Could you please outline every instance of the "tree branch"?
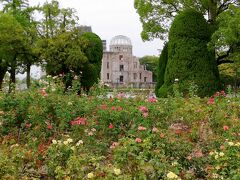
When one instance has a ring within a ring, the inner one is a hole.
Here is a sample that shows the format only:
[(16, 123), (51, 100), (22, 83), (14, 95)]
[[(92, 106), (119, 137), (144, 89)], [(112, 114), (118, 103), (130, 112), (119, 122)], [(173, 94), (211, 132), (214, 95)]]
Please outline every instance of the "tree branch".
[(221, 60), (223, 61), (219, 61), (218, 60), (217, 65), (219, 65), (227, 63), (234, 63), (234, 61), (232, 60)]
[[(223, 63), (227, 63), (227, 62), (223, 62), (223, 61), (226, 61), (226, 60), (223, 60), (229, 56), (230, 52), (232, 52), (232, 47), (229, 48), (228, 51), (226, 52), (226, 54), (223, 55), (221, 55), (220, 56), (218, 55), (217, 59), (216, 60), (218, 65), (223, 64)], [(228, 59), (227, 61), (229, 61)], [(223, 63), (222, 63), (223, 62)]]
[(218, 10), (217, 11), (217, 15), (218, 15), (224, 11), (227, 10), (230, 4), (234, 4), (230, 1), (227, 1), (225, 2), (219, 6)]
[(172, 6), (176, 12), (179, 12), (179, 10), (175, 4), (173, 3), (169, 3), (171, 6), (172, 4)]

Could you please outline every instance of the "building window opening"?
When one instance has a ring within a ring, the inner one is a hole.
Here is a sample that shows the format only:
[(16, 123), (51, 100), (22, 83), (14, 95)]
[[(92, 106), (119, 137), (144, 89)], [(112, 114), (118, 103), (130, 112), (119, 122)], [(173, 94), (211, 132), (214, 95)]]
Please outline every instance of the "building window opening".
[(120, 65), (119, 69), (120, 71), (124, 71), (124, 65)]
[(109, 69), (109, 62), (107, 62), (107, 69)]
[(119, 55), (119, 60), (123, 60), (123, 55)]
[(134, 80), (138, 79), (137, 78), (137, 73), (134, 73), (133, 76)]
[(107, 73), (107, 80), (109, 80), (109, 73)]
[(142, 73), (138, 74), (140, 75), (140, 81), (142, 78)]
[(123, 83), (124, 77), (122, 76), (120, 76), (120, 83)]
[(137, 62), (134, 62), (134, 68), (137, 68)]
[(147, 77), (144, 77), (144, 82), (147, 82)]

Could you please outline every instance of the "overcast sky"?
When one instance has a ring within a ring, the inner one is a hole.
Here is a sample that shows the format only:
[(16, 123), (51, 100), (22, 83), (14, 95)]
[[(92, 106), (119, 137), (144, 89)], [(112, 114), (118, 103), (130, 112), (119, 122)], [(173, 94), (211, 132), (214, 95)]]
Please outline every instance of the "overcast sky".
[[(62, 7), (67, 8), (65, 7), (75, 8), (77, 11), (80, 25), (87, 25), (92, 27), (93, 32), (99, 35), (103, 39), (107, 40), (107, 48), (111, 38), (117, 35), (123, 35), (127, 36), (131, 39), (133, 46), (133, 54), (136, 56), (141, 57), (145, 55), (158, 55), (159, 53), (158, 49), (162, 49), (162, 42), (158, 40), (147, 42), (143, 42), (140, 36), (141, 30), (142, 29), (138, 14), (134, 8), (134, 0), (58, 0), (62, 9)], [(30, 5), (43, 4), (47, 0), (29, 0)], [(47, 1), (50, 2), (50, 0)]]

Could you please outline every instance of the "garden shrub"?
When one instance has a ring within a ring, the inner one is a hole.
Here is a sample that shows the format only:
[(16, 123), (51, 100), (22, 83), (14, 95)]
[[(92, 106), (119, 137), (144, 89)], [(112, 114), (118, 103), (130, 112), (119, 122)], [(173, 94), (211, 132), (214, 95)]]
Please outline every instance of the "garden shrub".
[[(218, 92), (209, 99), (194, 96), (189, 98), (175, 97), (153, 99), (142, 96), (134, 98), (119, 98), (115, 96), (109, 99), (102, 96), (79, 96), (69, 93), (63, 95), (61, 91), (52, 91), (53, 87), (49, 81), (44, 92), (39, 89), (33, 89), (22, 92), (17, 91), (10, 95), (0, 91), (0, 180), (9, 178), (16, 179), (85, 179), (89, 178), (98, 179), (167, 179), (171, 178), (180, 179), (237, 179), (240, 173), (239, 154), (240, 147), (239, 136), (240, 98), (227, 97), (224, 91)], [(19, 128), (21, 133), (21, 138), (17, 138)], [(177, 84), (174, 84), (173, 88), (178, 89)]]
[[(219, 89), (219, 75), (217, 65), (214, 58), (213, 53), (207, 49), (207, 44), (210, 39), (210, 33), (207, 22), (201, 14), (195, 11), (190, 9), (182, 12), (177, 16), (173, 22), (169, 32), (168, 55), (168, 61), (164, 78), (164, 85), (161, 87), (164, 88), (171, 87), (175, 82), (176, 78), (179, 85), (179, 89), (184, 95), (188, 93), (189, 87), (191, 83), (196, 84), (198, 88), (197, 95), (202, 97), (211, 95)], [(166, 91), (159, 88), (160, 96), (167, 96)]]
[(159, 91), (158, 93), (158, 91), (160, 88), (164, 83), (164, 76), (167, 63), (168, 57), (168, 43), (166, 43), (163, 49), (159, 58), (158, 66), (157, 71), (158, 69), (157, 74), (157, 83), (155, 87), (155, 93), (158, 98)]
[(81, 86), (88, 92), (90, 88), (91, 87), (95, 84), (93, 83), (97, 83), (99, 78), (100, 78), (101, 65), (103, 53), (103, 47), (102, 42), (100, 38), (97, 34), (90, 32), (86, 32), (82, 34), (81, 37), (85, 42), (86, 40), (87, 45), (84, 51), (85, 54), (88, 59), (88, 63), (86, 65), (83, 69), (80, 70), (82, 71), (81, 78)]

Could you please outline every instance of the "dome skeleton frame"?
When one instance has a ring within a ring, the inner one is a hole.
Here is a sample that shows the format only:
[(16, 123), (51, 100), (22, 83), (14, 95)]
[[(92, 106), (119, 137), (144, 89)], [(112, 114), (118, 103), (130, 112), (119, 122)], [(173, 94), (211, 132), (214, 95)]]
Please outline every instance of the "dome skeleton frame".
[(131, 40), (127, 37), (122, 35), (118, 35), (118, 36), (113, 37), (110, 42), (110, 46), (122, 45), (127, 46), (132, 46)]
[(152, 79), (152, 72), (146, 70), (145, 66), (140, 64), (139, 60), (140, 59), (133, 55), (132, 51), (133, 47), (130, 38), (123, 35), (117, 35), (111, 39), (110, 44), (109, 51), (104, 51), (103, 56), (101, 70), (101, 81), (109, 86), (114, 88), (123, 87), (145, 88), (149, 88), (154, 86)]

